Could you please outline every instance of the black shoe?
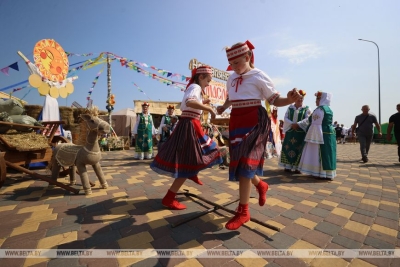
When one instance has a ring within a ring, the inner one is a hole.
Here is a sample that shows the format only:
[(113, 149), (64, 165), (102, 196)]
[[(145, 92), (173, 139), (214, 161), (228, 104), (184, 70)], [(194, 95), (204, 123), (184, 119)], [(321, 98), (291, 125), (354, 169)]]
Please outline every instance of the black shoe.
[(362, 160), (365, 164), (366, 163), (368, 162), (368, 158), (367, 157), (363, 157)]
[(286, 169), (285, 167), (284, 171), (287, 172), (291, 172), (291, 169)]

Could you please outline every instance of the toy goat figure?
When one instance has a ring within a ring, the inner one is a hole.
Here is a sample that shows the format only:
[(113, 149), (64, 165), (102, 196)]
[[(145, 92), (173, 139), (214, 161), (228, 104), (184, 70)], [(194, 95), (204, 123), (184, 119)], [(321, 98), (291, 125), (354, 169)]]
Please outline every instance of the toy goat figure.
[[(100, 163), (101, 157), (101, 153), (98, 141), (98, 136), (110, 132), (111, 128), (109, 124), (103, 120), (99, 119), (98, 117), (87, 114), (84, 114), (80, 117), (86, 122), (87, 130), (86, 143), (84, 146), (71, 144), (72, 143), (62, 143), (57, 145), (54, 150), (53, 153), (51, 165), (52, 173), (52, 179), (57, 180), (61, 166), (66, 167), (70, 167), (70, 184), (75, 184), (76, 180), (75, 178), (76, 166), (80, 175), (84, 191), (86, 195), (90, 195), (92, 193), (90, 183), (87, 172), (86, 165), (92, 165), (93, 168), (99, 180), (100, 184), (103, 189), (107, 189), (108, 185), (103, 174)], [(49, 188), (54, 187), (49, 185)]]

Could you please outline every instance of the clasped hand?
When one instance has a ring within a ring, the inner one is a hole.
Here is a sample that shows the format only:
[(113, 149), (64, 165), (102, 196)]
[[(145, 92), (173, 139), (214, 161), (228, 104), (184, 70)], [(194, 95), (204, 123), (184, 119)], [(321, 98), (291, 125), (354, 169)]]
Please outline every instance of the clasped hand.
[(297, 88), (293, 88), (292, 90), (287, 93), (287, 97), (292, 103), (299, 99), (301, 96), (298, 91)]

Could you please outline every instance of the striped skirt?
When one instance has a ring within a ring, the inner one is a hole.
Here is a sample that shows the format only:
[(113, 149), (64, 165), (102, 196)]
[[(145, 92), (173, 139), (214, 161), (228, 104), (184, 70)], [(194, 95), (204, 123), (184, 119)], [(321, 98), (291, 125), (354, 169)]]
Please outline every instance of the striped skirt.
[(266, 145), (270, 128), (270, 120), (264, 107), (260, 106), (253, 106), (237, 108), (233, 107), (230, 117), (229, 129), (230, 151), (229, 180), (232, 181), (239, 181), (240, 176), (252, 179), (256, 175), (263, 176), (263, 168)]
[(216, 142), (203, 132), (200, 122), (198, 119), (184, 117), (181, 118), (172, 134), (163, 145), (161, 150), (154, 159), (150, 166), (152, 170), (160, 174), (169, 176), (175, 178), (188, 178), (198, 174), (201, 170), (212, 167), (214, 165), (222, 163), (222, 159)]

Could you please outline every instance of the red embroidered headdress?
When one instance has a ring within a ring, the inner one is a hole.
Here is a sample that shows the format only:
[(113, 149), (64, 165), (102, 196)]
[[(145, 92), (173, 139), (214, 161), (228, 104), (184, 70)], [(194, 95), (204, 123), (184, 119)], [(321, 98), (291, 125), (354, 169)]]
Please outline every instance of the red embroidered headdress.
[(195, 68), (193, 69), (191, 75), (191, 80), (190, 78), (188, 85), (187, 83), (186, 90), (193, 82), (194, 84), (194, 76), (197, 74), (211, 74), (212, 76), (212, 70), (210, 66), (201, 66), (197, 68)]
[[(226, 49), (226, 52), (228, 61), (230, 61), (240, 57), (244, 55), (249, 51), (251, 51), (255, 48), (251, 42), (247, 40), (245, 43)], [(250, 60), (254, 65), (254, 54), (253, 52)], [(232, 69), (229, 65), (227, 69), (229, 71), (231, 71)]]

